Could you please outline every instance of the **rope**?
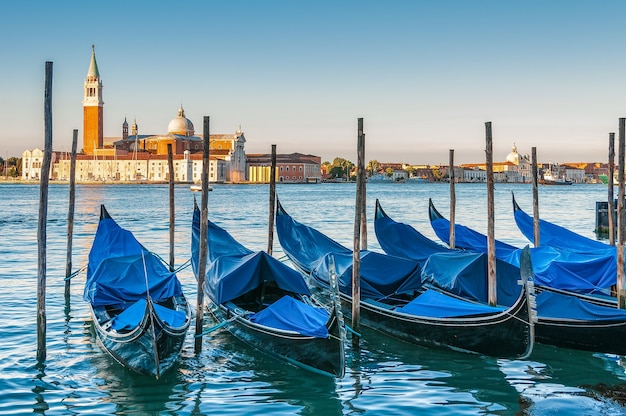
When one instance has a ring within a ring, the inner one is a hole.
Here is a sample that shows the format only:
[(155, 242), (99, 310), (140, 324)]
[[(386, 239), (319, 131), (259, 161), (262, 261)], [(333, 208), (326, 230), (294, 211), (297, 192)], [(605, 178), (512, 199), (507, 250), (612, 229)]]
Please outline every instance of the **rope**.
[(63, 280), (67, 281), (70, 280), (86, 269), (88, 266), (89, 265), (84, 265), (79, 269), (72, 273), (67, 277)]
[(354, 334), (360, 338), (363, 336), (359, 333), (353, 330), (349, 325), (345, 324), (344, 325), (347, 331), (353, 334)]
[(237, 314), (227, 320), (208, 328), (201, 333), (194, 336), (196, 338), (198, 338), (213, 332), (216, 330), (221, 328), (231, 322), (245, 315), (246, 314)]

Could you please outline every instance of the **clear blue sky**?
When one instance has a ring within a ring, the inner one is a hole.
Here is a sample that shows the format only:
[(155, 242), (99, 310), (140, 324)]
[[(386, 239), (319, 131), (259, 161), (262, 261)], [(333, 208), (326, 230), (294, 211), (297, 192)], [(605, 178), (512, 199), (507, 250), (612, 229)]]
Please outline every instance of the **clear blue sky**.
[(503, 0), (359, 1), (122, 1), (81, 2), (25, 1), (0, 2), (0, 156), (20, 156), (23, 150), (44, 146), (43, 96), (46, 61), (53, 61), (53, 149), (70, 150), (73, 129), (79, 129), (79, 149), (82, 144), (82, 97), (93, 43), (104, 88), (104, 136), (120, 136), (123, 118), (136, 119), (142, 134), (164, 134), (181, 103), (200, 134), (204, 116), (211, 116), (211, 133), (234, 133), (240, 124), (246, 136), (246, 153), (269, 153), (273, 143), (280, 153), (312, 153), (330, 161), (337, 156), (356, 161), (357, 118), (364, 117), (367, 160), (423, 164), (448, 163), (449, 149), (454, 149), (456, 163), (483, 162), (485, 145), (485, 121), (493, 122), (494, 161), (503, 161), (515, 142), (520, 153), (528, 153), (536, 146), (540, 162), (607, 161), (609, 133), (618, 131), (618, 119), (626, 116), (626, 1), (507, 1)]

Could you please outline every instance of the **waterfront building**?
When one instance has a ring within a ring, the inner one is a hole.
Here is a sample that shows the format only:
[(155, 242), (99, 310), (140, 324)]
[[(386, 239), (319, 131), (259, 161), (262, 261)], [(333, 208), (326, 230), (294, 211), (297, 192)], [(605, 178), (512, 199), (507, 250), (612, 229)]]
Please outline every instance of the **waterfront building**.
[[(306, 155), (299, 153), (294, 153), (290, 154), (276, 154), (276, 181), (287, 183), (316, 183), (321, 181), (321, 157), (312, 155)], [(271, 154), (247, 154), (248, 177), (248, 181), (254, 183), (269, 183), (271, 176)]]
[[(76, 158), (76, 181), (169, 181), (168, 146), (172, 147), (172, 156), (174, 163), (174, 180), (182, 182), (197, 182), (201, 180), (203, 157), (203, 136), (195, 133), (193, 123), (187, 118), (181, 104), (177, 115), (169, 122), (167, 134), (146, 134), (140, 135), (136, 119), (133, 122), (130, 134), (127, 119), (122, 122), (121, 137), (109, 137), (105, 139), (103, 133), (103, 121), (104, 115), (103, 86), (95, 55), (95, 48), (92, 44), (92, 51), (87, 76), (84, 82), (83, 113), (83, 148)], [(239, 129), (233, 134), (211, 134), (209, 140), (210, 153), (209, 182), (242, 182), (246, 180), (245, 134)], [(39, 178), (43, 152), (39, 149), (24, 151), (22, 163), (28, 168), (23, 169), (22, 179), (27, 180)], [(51, 167), (51, 180), (68, 180), (70, 175), (70, 154), (56, 152)]]

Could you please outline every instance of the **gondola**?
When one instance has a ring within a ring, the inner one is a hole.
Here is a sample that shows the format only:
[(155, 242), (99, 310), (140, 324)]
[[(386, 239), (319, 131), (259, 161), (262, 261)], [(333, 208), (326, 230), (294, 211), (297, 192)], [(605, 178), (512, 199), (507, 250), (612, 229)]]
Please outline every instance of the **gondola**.
[[(305, 281), (297, 271), (263, 251), (254, 252), (238, 242), (225, 230), (208, 220), (207, 244), (208, 254), (204, 291), (208, 298), (208, 310), (217, 323), (214, 328), (224, 327), (235, 336), (258, 350), (302, 368), (318, 373), (339, 378), (343, 377), (345, 366), (345, 330), (338, 298), (323, 305), (314, 299)], [(194, 203), (192, 227), (192, 267), (197, 277), (199, 267), (200, 223), (200, 211)]]
[[(550, 280), (542, 280), (535, 275), (535, 285), (538, 320), (535, 328), (536, 340), (541, 343), (587, 351), (626, 355), (626, 345), (623, 341), (626, 337), (626, 311), (617, 309), (615, 301), (609, 297), (598, 295), (585, 295), (568, 289), (556, 288), (550, 285)], [(455, 224), (455, 246), (470, 251), (474, 250), (483, 251), (486, 246), (486, 236), (466, 227)], [(428, 201), (431, 224), (437, 235), (442, 241), (448, 243), (450, 223), (435, 208), (432, 201)], [(563, 263), (563, 267), (556, 265), (551, 269), (557, 274), (560, 268), (565, 275), (575, 271), (575, 263)], [(496, 240), (496, 254), (501, 247), (500, 255), (513, 247)], [(535, 248), (530, 250), (533, 265), (535, 265), (535, 251), (542, 248)], [(582, 277), (577, 281), (587, 285)], [(555, 280), (559, 280), (560, 276), (555, 276)], [(516, 255), (522, 251), (517, 249)]]
[(135, 372), (159, 378), (175, 364), (181, 351), (191, 318), (191, 310), (176, 274), (170, 271), (160, 258), (138, 242), (131, 232), (120, 227), (102, 204), (99, 223), (89, 255), (85, 288), (83, 298), (89, 303), (94, 327), (98, 342), (114, 359)]
[[(615, 299), (610, 296), (610, 289), (616, 280), (616, 258), (606, 250), (598, 252), (577, 252), (570, 250), (565, 250), (548, 245), (540, 244), (542, 246), (531, 248), (531, 255), (535, 279), (535, 285), (563, 291), (571, 292), (587, 297), (590, 302), (611, 305), (615, 304)], [(478, 252), (487, 252), (487, 236), (460, 224), (455, 224), (455, 247)], [(429, 216), (431, 225), (435, 233), (443, 242), (448, 243), (450, 225), (449, 221), (438, 212), (431, 200), (429, 200)], [(496, 239), (495, 244), (495, 254), (497, 258), (518, 266), (521, 249)]]
[[(360, 321), (363, 325), (408, 342), (429, 347), (437, 347), (498, 357), (517, 358), (527, 357), (533, 349), (533, 311), (529, 304), (530, 295), (525, 278), (518, 292), (517, 300), (511, 307), (493, 306), (448, 294), (435, 288), (427, 288), (421, 281), (421, 268), (419, 262), (375, 252), (364, 250), (360, 254)], [(296, 267), (320, 292), (328, 291), (331, 277), (336, 273), (343, 306), (346, 314), (351, 316), (352, 300), (352, 251), (312, 228), (297, 222), (287, 213), (279, 202), (277, 206), (276, 221), (277, 235), (284, 252)], [(526, 270), (525, 276), (532, 275), (532, 271)], [(334, 261), (334, 268), (329, 265)]]

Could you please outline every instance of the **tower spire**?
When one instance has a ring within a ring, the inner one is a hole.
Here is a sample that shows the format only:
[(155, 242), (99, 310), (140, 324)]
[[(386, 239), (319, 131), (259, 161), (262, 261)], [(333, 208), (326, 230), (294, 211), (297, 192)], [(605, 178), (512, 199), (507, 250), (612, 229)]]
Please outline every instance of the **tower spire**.
[(103, 109), (102, 90), (103, 86), (100, 77), (95, 55), (95, 45), (92, 44), (92, 52), (87, 76), (84, 83), (83, 114), (84, 119), (83, 140), (83, 149), (87, 155), (95, 153), (95, 149), (101, 149), (103, 146)]

